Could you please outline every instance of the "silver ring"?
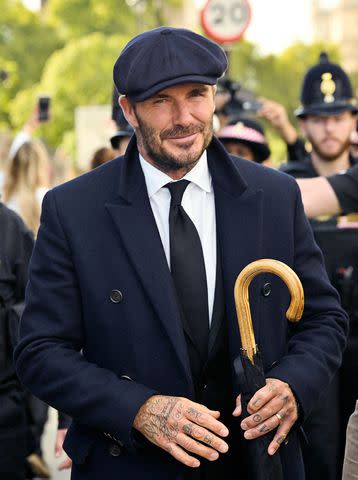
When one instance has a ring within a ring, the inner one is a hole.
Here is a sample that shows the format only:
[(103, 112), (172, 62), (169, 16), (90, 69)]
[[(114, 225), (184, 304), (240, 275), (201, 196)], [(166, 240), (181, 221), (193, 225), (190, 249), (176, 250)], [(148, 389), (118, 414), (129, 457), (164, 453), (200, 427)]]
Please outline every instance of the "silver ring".
[(283, 418), (283, 417), (280, 413), (276, 413), (275, 416), (278, 418), (279, 422), (280, 424), (281, 422)]

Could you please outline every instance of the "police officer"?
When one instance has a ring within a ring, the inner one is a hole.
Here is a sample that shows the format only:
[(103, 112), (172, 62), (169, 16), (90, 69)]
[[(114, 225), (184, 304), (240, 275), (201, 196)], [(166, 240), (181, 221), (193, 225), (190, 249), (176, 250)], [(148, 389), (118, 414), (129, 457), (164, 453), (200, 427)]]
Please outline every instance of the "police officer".
[(354, 97), (350, 79), (342, 68), (338, 65), (330, 62), (326, 53), (321, 53), (319, 62), (308, 70), (304, 78), (301, 94), (301, 106), (295, 111), (302, 132), (312, 147), (312, 152), (299, 162), (291, 162), (281, 167), (281, 170), (297, 178), (310, 178), (318, 176), (328, 176), (346, 170), (358, 161), (349, 152), (351, 134), (355, 129), (356, 115), (358, 111), (357, 102)]

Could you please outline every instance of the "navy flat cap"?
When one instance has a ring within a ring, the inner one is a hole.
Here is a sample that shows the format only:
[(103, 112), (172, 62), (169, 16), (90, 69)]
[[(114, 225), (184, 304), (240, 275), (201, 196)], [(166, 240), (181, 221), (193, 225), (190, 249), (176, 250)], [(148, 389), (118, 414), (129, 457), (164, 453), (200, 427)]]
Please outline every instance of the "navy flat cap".
[(132, 39), (124, 48), (115, 62), (113, 76), (115, 85), (119, 93), (127, 96), (134, 101), (142, 101), (152, 96), (162, 90), (171, 86), (186, 83), (200, 83), (214, 85), (227, 69), (227, 58), (225, 52), (220, 46), (208, 39), (187, 29), (167, 27), (160, 27), (140, 34)]

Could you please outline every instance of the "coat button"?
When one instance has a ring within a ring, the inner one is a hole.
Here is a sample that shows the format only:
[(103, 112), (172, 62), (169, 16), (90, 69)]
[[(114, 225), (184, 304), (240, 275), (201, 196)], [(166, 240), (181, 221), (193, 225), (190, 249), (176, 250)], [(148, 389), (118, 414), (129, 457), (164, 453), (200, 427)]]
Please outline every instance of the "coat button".
[(120, 456), (121, 454), (121, 447), (119, 445), (115, 444), (111, 444), (109, 447), (109, 452), (111, 456), (116, 457)]
[(262, 295), (266, 297), (268, 297), (271, 293), (271, 283), (268, 282), (264, 284), (261, 291), (262, 291)]
[(110, 300), (114, 303), (120, 303), (122, 301), (123, 297), (123, 296), (122, 292), (116, 289), (114, 289), (113, 291), (112, 289), (110, 296)]

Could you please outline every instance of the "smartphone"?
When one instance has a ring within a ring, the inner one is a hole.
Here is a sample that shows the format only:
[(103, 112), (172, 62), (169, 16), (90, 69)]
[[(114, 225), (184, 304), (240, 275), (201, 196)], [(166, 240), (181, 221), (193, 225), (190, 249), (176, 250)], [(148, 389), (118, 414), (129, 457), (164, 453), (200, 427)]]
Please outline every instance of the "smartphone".
[(242, 107), (244, 111), (256, 113), (261, 109), (262, 105), (262, 103), (256, 100), (247, 100), (243, 102)]
[(51, 97), (47, 95), (43, 95), (38, 98), (38, 118), (40, 122), (45, 122), (49, 120), (49, 113)]

